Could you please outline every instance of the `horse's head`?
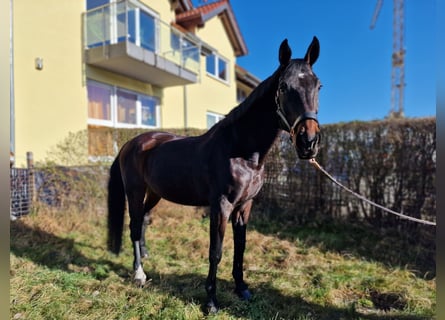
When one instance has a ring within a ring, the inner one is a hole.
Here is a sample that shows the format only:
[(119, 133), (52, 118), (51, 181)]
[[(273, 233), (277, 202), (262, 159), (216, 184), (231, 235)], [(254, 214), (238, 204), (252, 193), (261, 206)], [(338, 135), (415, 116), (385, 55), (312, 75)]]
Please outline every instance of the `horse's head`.
[(282, 123), (282, 128), (290, 133), (290, 137), (300, 159), (307, 159), (314, 158), (317, 154), (319, 148), (320, 136), (320, 130), (317, 118), (318, 108), (319, 102), (318, 95), (321, 85), (319, 80), (312, 70), (312, 66), (318, 58), (320, 48), (318, 40), (315, 36), (303, 59), (291, 59), (291, 51), (286, 38), (281, 44), (279, 51), (279, 59), (281, 72), (276, 95), (277, 112)]

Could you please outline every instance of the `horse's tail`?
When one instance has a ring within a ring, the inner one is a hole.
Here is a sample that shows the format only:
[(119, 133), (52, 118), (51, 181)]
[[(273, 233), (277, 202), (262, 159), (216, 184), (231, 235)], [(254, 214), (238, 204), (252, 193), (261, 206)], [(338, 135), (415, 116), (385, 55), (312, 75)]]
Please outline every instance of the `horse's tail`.
[(119, 254), (121, 247), (124, 221), (125, 205), (125, 191), (120, 168), (119, 159), (119, 155), (114, 161), (110, 169), (110, 176), (108, 186), (108, 239), (107, 244), (110, 251), (116, 254)]

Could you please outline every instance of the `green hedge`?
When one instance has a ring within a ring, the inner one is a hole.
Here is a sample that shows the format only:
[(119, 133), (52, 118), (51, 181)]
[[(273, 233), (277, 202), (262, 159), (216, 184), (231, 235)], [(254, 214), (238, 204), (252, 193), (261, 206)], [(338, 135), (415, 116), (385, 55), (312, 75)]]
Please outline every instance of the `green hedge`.
[[(317, 157), (317, 161), (340, 182), (371, 200), (396, 211), (419, 218), (435, 221), (436, 205), (435, 171), (436, 167), (436, 141), (435, 118), (410, 119), (341, 123), (322, 127), (322, 143), (320, 153)], [(309, 220), (344, 219), (363, 219), (373, 224), (383, 225), (404, 223), (398, 217), (389, 215), (351, 196), (336, 186), (306, 161), (297, 160), (295, 151), (289, 143), (287, 135), (283, 134), (272, 150), (267, 162), (266, 175), (266, 182), (259, 196), (259, 201), (266, 209), (277, 207), (287, 210), (292, 218), (301, 222)]]
[[(334, 124), (322, 126), (322, 135), (321, 150), (316, 160), (340, 182), (371, 200), (391, 209), (415, 217), (435, 221), (436, 205), (435, 173), (436, 167), (436, 141), (435, 118), (397, 119), (367, 122), (354, 122)], [(296, 152), (290, 144), (287, 133), (283, 132), (277, 140), (267, 158), (265, 184), (257, 199), (265, 213), (280, 209), (292, 219), (300, 222), (332, 219), (365, 220), (375, 225), (384, 225), (406, 223), (395, 216), (389, 215), (351, 196), (336, 186), (307, 162), (297, 159)], [(134, 129), (89, 128), (89, 136), (96, 140), (95, 145), (106, 146), (102, 152), (113, 155), (125, 142), (146, 130)], [(205, 130), (193, 129), (162, 129), (176, 134), (189, 136), (202, 134)]]
[[(124, 143), (142, 133), (151, 130), (143, 129), (123, 129), (99, 127), (88, 127), (88, 141), (89, 155), (104, 158), (109, 158), (111, 154), (115, 156)], [(160, 129), (163, 131), (170, 132), (179, 135), (188, 136), (199, 135), (205, 132), (205, 130), (195, 129)]]

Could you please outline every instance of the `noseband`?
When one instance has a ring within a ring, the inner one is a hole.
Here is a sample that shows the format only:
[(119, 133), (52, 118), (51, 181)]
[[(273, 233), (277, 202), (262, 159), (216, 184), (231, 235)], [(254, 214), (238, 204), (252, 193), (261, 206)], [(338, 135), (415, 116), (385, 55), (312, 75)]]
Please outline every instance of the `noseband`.
[(318, 123), (318, 120), (317, 115), (315, 112), (307, 111), (298, 116), (295, 120), (292, 126), (289, 123), (286, 118), (286, 116), (284, 110), (281, 106), (279, 99), (279, 92), (277, 91), (275, 99), (276, 104), (277, 108), (276, 112), (282, 121), (285, 127), (286, 128), (282, 128), (290, 133), (291, 139), (295, 134), (295, 129), (300, 122), (308, 119), (312, 119)]

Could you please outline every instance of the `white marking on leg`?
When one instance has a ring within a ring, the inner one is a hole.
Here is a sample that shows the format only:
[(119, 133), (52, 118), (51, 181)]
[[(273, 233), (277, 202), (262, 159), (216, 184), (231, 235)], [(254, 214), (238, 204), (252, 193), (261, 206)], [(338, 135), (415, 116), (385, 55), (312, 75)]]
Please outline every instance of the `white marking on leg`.
[(134, 276), (134, 280), (135, 282), (138, 286), (142, 286), (145, 284), (146, 280), (146, 275), (143, 270), (142, 265), (139, 265), (139, 266), (135, 272)]

